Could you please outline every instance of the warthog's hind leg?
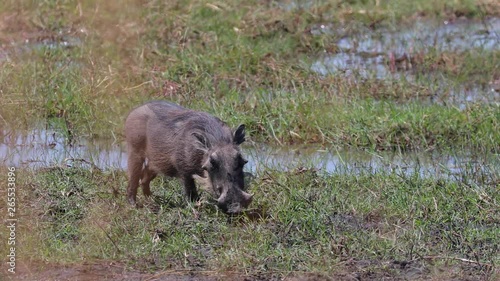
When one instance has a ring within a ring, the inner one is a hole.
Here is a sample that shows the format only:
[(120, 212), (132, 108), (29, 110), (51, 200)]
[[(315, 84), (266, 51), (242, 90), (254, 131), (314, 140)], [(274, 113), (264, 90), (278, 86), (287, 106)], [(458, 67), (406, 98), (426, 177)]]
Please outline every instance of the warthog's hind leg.
[(148, 197), (151, 196), (150, 183), (157, 175), (157, 173), (150, 169), (149, 168), (147, 164), (143, 167), (142, 171), (142, 175), (141, 184), (143, 192), (144, 195)]
[(127, 198), (130, 204), (136, 205), (136, 197), (137, 191), (139, 184), (139, 182), (142, 176), (142, 170), (143, 166), (144, 158), (137, 154), (138, 153), (129, 152), (128, 163), (127, 171), (129, 180), (127, 190)]

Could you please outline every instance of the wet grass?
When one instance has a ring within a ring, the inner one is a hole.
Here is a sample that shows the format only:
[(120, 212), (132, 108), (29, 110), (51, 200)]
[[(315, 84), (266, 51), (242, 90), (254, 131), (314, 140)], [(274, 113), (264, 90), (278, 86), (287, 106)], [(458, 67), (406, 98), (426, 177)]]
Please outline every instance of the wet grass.
[(258, 209), (247, 216), (229, 218), (208, 201), (205, 193), (200, 205), (187, 203), (181, 193), (182, 188), (177, 181), (154, 180), (154, 200), (141, 209), (130, 208), (123, 195), (125, 176), (123, 172), (54, 167), (35, 171), (23, 170), (18, 172), (19, 226), (18, 235), (20, 260), (34, 259), (68, 264), (97, 260), (113, 260), (125, 262), (132, 268), (153, 272), (165, 270), (199, 270), (221, 272), (245, 272), (251, 276), (285, 276), (302, 272), (313, 272), (329, 276), (333, 272), (358, 274), (362, 277), (391, 276), (401, 278), (427, 276), (437, 268), (455, 267), (459, 270), (450, 278), (468, 275), (496, 279), (494, 267), (499, 261), (498, 249), (500, 234), (498, 183), (478, 183), (454, 182), (395, 173), (348, 175), (326, 175), (310, 170), (299, 170), (288, 172), (266, 171), (250, 184), (250, 192), (267, 196), (256, 196), (252, 207)]

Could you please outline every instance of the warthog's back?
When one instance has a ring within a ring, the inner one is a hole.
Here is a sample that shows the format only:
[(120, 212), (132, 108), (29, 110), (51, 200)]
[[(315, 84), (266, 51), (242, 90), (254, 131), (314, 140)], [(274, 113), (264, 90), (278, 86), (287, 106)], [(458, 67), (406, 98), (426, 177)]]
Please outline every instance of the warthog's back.
[(192, 110), (186, 109), (178, 105), (163, 101), (155, 101), (145, 104), (145, 106), (154, 113), (154, 121), (156, 122), (148, 123), (155, 129), (164, 129), (174, 133), (168, 136), (179, 138), (186, 138), (191, 139), (190, 136), (193, 132), (197, 132), (201, 133), (207, 137), (211, 143), (215, 144), (220, 142), (225, 143), (232, 143), (232, 136), (230, 128), (223, 122), (219, 119), (204, 112), (200, 112)]
[[(136, 120), (131, 120), (131, 124), (135, 128), (140, 124), (141, 130), (146, 129), (145, 134), (153, 140), (162, 136), (162, 142), (167, 138), (171, 138), (177, 141), (185, 141), (192, 140), (191, 135), (196, 132), (205, 136), (212, 144), (225, 143), (232, 143), (232, 137), (231, 129), (223, 122), (219, 119), (205, 112), (200, 112), (184, 108), (178, 105), (163, 101), (154, 101), (145, 104), (133, 110), (129, 116)], [(179, 143), (185, 145), (189, 143)]]
[(230, 128), (219, 119), (206, 113), (187, 109), (175, 104), (163, 101), (154, 101), (145, 104), (133, 110), (126, 119), (125, 132), (129, 153), (136, 153), (138, 157), (146, 159), (150, 168), (160, 173), (170, 176), (178, 176), (187, 173), (201, 173), (200, 169), (203, 153), (194, 148), (196, 140), (193, 136), (194, 132), (202, 135), (213, 145), (224, 143), (228, 144), (232, 142), (232, 134)]

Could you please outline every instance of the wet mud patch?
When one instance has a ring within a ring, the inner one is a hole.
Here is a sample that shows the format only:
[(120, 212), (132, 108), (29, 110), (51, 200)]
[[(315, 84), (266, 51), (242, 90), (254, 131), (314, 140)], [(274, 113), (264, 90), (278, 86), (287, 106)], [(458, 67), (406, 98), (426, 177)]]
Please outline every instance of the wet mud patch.
[(371, 260), (360, 260), (350, 259), (345, 261), (343, 266), (344, 270), (350, 272), (348, 276), (354, 280), (419, 280), (429, 276), (430, 270), (426, 267), (424, 263), (417, 261), (399, 261), (395, 260), (391, 261)]
[(348, 214), (335, 213), (328, 217), (328, 222), (332, 225), (336, 232), (341, 233), (351, 233), (357, 231), (378, 231), (383, 227), (383, 223), (381, 221), (381, 217), (369, 214), (363, 218), (364, 217), (354, 216), (356, 215)]
[(205, 281), (227, 281), (231, 280), (244, 281), (264, 280), (269, 281), (320, 281), (343, 280), (430, 280), (464, 280), (473, 281), (486, 280), (494, 275), (494, 272), (484, 270), (475, 266), (465, 264), (454, 266), (446, 266), (436, 270), (427, 267), (426, 262), (417, 260), (409, 261), (400, 261), (396, 260), (383, 262), (379, 261), (350, 259), (339, 263), (337, 272), (333, 274), (328, 274), (297, 272), (253, 273), (180, 270), (170, 270), (151, 272), (144, 272), (132, 269), (122, 263), (101, 261), (70, 265), (50, 264), (41, 262), (19, 263), (18, 270), (15, 275), (7, 275), (7, 280), (28, 281), (35, 280), (45, 280), (49, 281), (66, 280), (92, 281), (97, 280), (121, 280), (130, 281), (134, 280), (151, 281), (192, 281), (196, 280)]
[(485, 280), (494, 276), (494, 272), (473, 265), (465, 264), (453, 266), (446, 266), (436, 270), (429, 267), (428, 261), (422, 260), (401, 261), (397, 260), (389, 261), (359, 260), (349, 259), (338, 264), (338, 271), (334, 274), (328, 274), (297, 272), (285, 273), (286, 272), (262, 273), (225, 272), (184, 270), (165, 270), (153, 272), (146, 272), (135, 270), (117, 262), (97, 262), (68, 265), (48, 264), (40, 262), (28, 263), (20, 263), (16, 274), (7, 276), (7, 280), (45, 280), (49, 281), (56, 280), (78, 280), (82, 281), (105, 280), (147, 280), (170, 281), (184, 281), (199, 280), (203, 281), (222, 280), (240, 280), (244, 281), (263, 280), (276, 281), (280, 280), (291, 281), (305, 280), (309, 281), (354, 280), (425, 280), (432, 277), (436, 280)]
[(152, 274), (145, 274), (138, 271), (127, 270), (126, 266), (113, 262), (87, 263), (71, 265), (48, 264), (40, 262), (32, 262), (28, 263), (20, 262), (19, 267), (15, 275), (8, 276), (8, 280), (27, 280), (82, 280), (86, 281), (101, 280), (143, 280), (150, 277)]
[[(35, 280), (44, 280), (48, 281), (63, 280), (96, 281), (94, 280), (119, 280), (134, 281), (138, 280), (177, 281), (191, 281), (198, 280), (205, 281), (228, 280), (246, 280), (243, 274), (231, 273), (227, 274), (210, 271), (171, 270), (159, 271), (151, 273), (134, 270), (123, 264), (115, 262), (103, 262), (86, 263), (69, 265), (47, 264), (41, 262), (27, 263), (21, 263), (17, 272), (13, 275), (7, 276), (8, 280), (28, 281)], [(251, 281), (256, 279), (247, 279)]]
[(340, 263), (339, 266), (345, 274), (340, 280), (465, 280), (469, 281), (482, 280), (489, 280), (499, 274), (490, 268), (485, 268), (473, 263), (463, 262), (459, 263), (453, 262), (450, 258), (446, 264), (436, 267), (436, 263), (443, 262), (447, 258), (441, 257), (442, 259), (430, 257), (417, 258), (406, 260), (374, 260), (368, 259), (364, 260), (348, 259)]

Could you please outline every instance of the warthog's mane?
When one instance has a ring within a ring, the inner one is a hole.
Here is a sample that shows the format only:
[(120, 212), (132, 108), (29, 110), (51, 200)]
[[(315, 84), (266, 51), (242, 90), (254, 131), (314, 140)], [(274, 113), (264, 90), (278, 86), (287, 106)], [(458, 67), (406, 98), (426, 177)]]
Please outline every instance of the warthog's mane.
[[(148, 104), (149, 107), (160, 121), (168, 127), (168, 129), (176, 135), (182, 135), (188, 132), (189, 134), (198, 133), (206, 138), (210, 145), (219, 145), (232, 143), (232, 135), (231, 130), (222, 120), (207, 113), (191, 110), (168, 102), (160, 101), (156, 101)], [(165, 105), (172, 109), (168, 111), (165, 111)]]

